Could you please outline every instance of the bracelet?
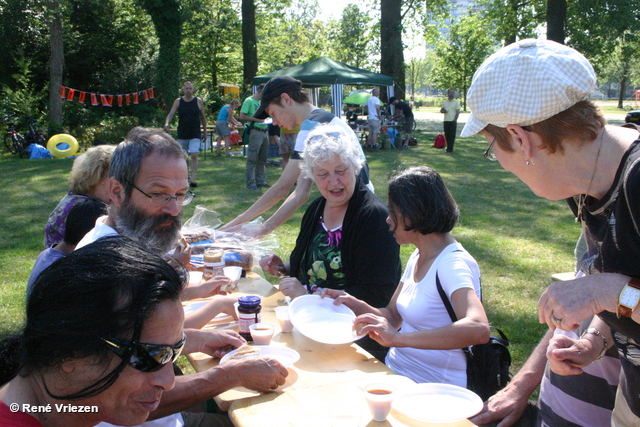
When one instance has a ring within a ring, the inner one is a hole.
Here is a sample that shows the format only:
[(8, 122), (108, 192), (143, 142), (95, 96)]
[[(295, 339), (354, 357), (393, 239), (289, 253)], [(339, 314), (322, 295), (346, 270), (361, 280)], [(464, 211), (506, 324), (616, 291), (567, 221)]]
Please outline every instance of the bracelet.
[(603, 341), (604, 345), (604, 346), (600, 354), (592, 363), (602, 359), (605, 355), (607, 350), (608, 344), (608, 343), (604, 335), (598, 330), (594, 328), (588, 328), (587, 330), (583, 332), (579, 339), (582, 339), (585, 335), (590, 334), (592, 334), (601, 337)]

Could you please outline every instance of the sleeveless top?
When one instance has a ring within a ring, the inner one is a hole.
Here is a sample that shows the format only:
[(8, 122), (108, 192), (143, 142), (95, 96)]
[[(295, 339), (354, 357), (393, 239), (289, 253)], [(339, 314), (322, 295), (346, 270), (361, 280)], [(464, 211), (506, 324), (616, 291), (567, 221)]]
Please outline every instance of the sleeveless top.
[(181, 96), (178, 110), (179, 124), (177, 129), (178, 135), (178, 139), (184, 139), (184, 140), (197, 138), (201, 138), (200, 129), (200, 110), (198, 106), (198, 98), (194, 97), (192, 101), (186, 102)]
[(217, 121), (221, 121), (226, 122), (228, 121), (229, 110), (230, 106), (226, 106), (226, 105), (222, 107), (218, 115), (217, 120)]

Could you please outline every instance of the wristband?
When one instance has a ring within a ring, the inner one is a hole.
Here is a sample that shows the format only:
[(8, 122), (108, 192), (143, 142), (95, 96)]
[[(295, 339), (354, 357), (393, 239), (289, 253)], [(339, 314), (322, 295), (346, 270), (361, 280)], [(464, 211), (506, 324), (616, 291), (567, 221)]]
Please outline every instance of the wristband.
[(592, 363), (597, 361), (601, 359), (605, 356), (607, 350), (608, 344), (608, 343), (604, 335), (598, 330), (594, 328), (589, 328), (585, 331), (584, 331), (580, 337), (582, 339), (585, 335), (590, 334), (596, 335), (603, 339), (604, 347), (599, 355), (596, 359), (592, 361)]

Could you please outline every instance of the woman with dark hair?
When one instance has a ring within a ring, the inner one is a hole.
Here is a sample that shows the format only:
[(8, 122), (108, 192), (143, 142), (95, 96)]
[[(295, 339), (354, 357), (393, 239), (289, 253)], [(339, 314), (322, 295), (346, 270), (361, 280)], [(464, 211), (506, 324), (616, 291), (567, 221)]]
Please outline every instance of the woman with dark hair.
[[(358, 315), (354, 322), (359, 334), (366, 334), (385, 347), (391, 347), (385, 362), (391, 369), (420, 383), (430, 382), (445, 383), (466, 387), (466, 357), (462, 349), (475, 344), (486, 343), (490, 337), (489, 325), (481, 300), (480, 273), (476, 261), (454, 238), (450, 233), (457, 221), (459, 212), (453, 197), (436, 171), (427, 167), (414, 167), (399, 174), (389, 182), (388, 197), (390, 214), (387, 220), (398, 244), (412, 244), (416, 246), (398, 286), (389, 304), (382, 308), (375, 308), (367, 303), (341, 291), (325, 289), (322, 294), (336, 299), (336, 304), (344, 303)], [(452, 305), (458, 320), (452, 322), (437, 288), (438, 281)]]
[(104, 421), (119, 425), (137, 425), (146, 420), (150, 412), (156, 409), (164, 392), (174, 387), (175, 379), (172, 364), (180, 354), (186, 339), (183, 329), (183, 310), (179, 298), (186, 276), (130, 239), (119, 236), (109, 236), (78, 250), (55, 262), (38, 277), (27, 303), (26, 323), (23, 332), (0, 342), (0, 425), (53, 426), (92, 426)]

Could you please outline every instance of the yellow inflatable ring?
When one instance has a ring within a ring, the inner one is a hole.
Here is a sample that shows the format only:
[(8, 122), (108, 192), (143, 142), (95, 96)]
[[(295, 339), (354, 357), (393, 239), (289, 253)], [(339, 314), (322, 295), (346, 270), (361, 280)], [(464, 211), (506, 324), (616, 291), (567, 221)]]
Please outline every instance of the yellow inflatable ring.
[(49, 139), (47, 143), (47, 148), (55, 158), (64, 158), (72, 156), (76, 154), (79, 148), (79, 145), (77, 141), (72, 135), (66, 134), (56, 134)]

